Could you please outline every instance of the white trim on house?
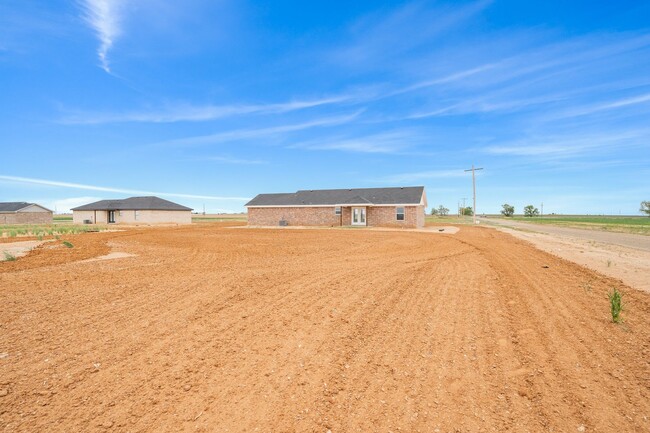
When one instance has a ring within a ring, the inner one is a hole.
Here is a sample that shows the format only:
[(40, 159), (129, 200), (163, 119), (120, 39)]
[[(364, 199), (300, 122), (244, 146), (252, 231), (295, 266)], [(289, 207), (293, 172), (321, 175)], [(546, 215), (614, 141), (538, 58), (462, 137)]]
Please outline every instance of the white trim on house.
[(244, 206), (250, 208), (284, 208), (307, 207), (323, 207), (327, 208), (338, 207), (399, 207), (420, 206), (422, 202), (418, 203), (402, 204), (370, 204), (366, 203), (354, 204), (343, 204), (321, 205), (311, 205), (307, 204), (301, 205), (258, 205)]
[[(366, 206), (355, 206), (351, 208), (351, 225), (360, 226), (367, 226), (367, 211)], [(355, 216), (358, 216), (357, 221), (355, 221)], [(358, 210), (358, 214), (354, 212)]]

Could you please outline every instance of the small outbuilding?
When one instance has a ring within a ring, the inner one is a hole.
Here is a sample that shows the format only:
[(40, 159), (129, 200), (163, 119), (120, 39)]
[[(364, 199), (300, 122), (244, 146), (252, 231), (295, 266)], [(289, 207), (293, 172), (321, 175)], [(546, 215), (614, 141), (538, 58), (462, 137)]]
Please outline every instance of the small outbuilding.
[(73, 223), (79, 224), (191, 224), (191, 210), (193, 209), (154, 196), (134, 197), (116, 200), (103, 200), (73, 208)]
[(53, 212), (50, 210), (36, 203), (20, 202), (0, 202), (0, 224), (53, 224)]
[(367, 226), (418, 228), (424, 226), (427, 201), (424, 186), (412, 187), (364, 188), (350, 189), (302, 190), (292, 193), (259, 194), (245, 205), (248, 211), (248, 224), (254, 226)]

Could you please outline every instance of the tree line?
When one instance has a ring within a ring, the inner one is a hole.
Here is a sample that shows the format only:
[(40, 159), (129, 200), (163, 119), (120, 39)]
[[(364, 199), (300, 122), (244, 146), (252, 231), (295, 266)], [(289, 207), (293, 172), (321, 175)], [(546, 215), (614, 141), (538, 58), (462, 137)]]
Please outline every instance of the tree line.
[[(524, 216), (530, 217), (539, 216), (539, 210), (532, 205), (528, 205), (524, 207)], [(501, 214), (507, 217), (513, 216), (515, 212), (515, 207), (507, 203), (502, 205)], [(646, 214), (646, 215), (650, 216), (650, 201), (642, 201), (640, 207), (639, 211)]]
[[(442, 205), (438, 206), (440, 207), (435, 208), (431, 208), (430, 215), (435, 216), (447, 216), (449, 213), (450, 209), (445, 207)], [(473, 210), (471, 206), (469, 207), (460, 208), (459, 211), (461, 215), (472, 216), (473, 214)]]
[[(524, 207), (524, 216), (531, 217), (538, 216), (540, 213), (539, 209), (532, 205), (528, 205)], [(502, 205), (501, 214), (507, 217), (513, 216), (515, 212), (515, 207), (507, 203)]]
[[(532, 205), (528, 205), (523, 208), (523, 216), (530, 217), (540, 216), (540, 212), (538, 208)], [(432, 208), (430, 214), (433, 216), (447, 216), (450, 210), (442, 205), (441, 205), (436, 208)], [(515, 207), (505, 202), (502, 206), (501, 214), (506, 217), (510, 217), (514, 215), (515, 211)], [(650, 216), (650, 201), (642, 201), (639, 210), (649, 216)], [(459, 211), (461, 215), (470, 216), (474, 215), (472, 207), (463, 207)]]

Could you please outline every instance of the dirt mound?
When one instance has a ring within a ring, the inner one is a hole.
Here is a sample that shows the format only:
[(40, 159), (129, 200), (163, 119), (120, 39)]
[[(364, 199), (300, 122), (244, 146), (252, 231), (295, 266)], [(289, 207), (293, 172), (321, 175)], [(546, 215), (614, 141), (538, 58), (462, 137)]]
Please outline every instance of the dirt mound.
[[(109, 253), (108, 241), (134, 257), (85, 262), (47, 250), (0, 267), (0, 431), (232, 431), (343, 431), (447, 432), (510, 431), (603, 432), (650, 431), (650, 296), (539, 250), (502, 232), (466, 226), (453, 236), (435, 236), (428, 233), (349, 230), (237, 230), (207, 223), (197, 226), (82, 235), (71, 242), (94, 251), (95, 257)], [(614, 286), (623, 292), (625, 324), (611, 324), (606, 293)]]

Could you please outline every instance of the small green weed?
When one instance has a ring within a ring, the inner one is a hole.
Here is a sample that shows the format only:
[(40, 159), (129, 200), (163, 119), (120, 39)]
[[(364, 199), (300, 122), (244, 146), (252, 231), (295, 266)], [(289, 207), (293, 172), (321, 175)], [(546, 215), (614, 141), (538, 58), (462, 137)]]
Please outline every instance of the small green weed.
[(623, 309), (621, 293), (615, 287), (612, 292), (608, 293), (609, 300), (610, 304), (610, 308), (612, 317), (612, 321), (615, 323), (620, 323), (622, 320), (621, 316), (620, 316)]
[(6, 251), (4, 253), (5, 260), (8, 261), (15, 261), (16, 259), (16, 257), (12, 254)]
[(73, 248), (74, 246), (73, 244), (68, 241), (63, 241), (62, 243), (68, 248)]

